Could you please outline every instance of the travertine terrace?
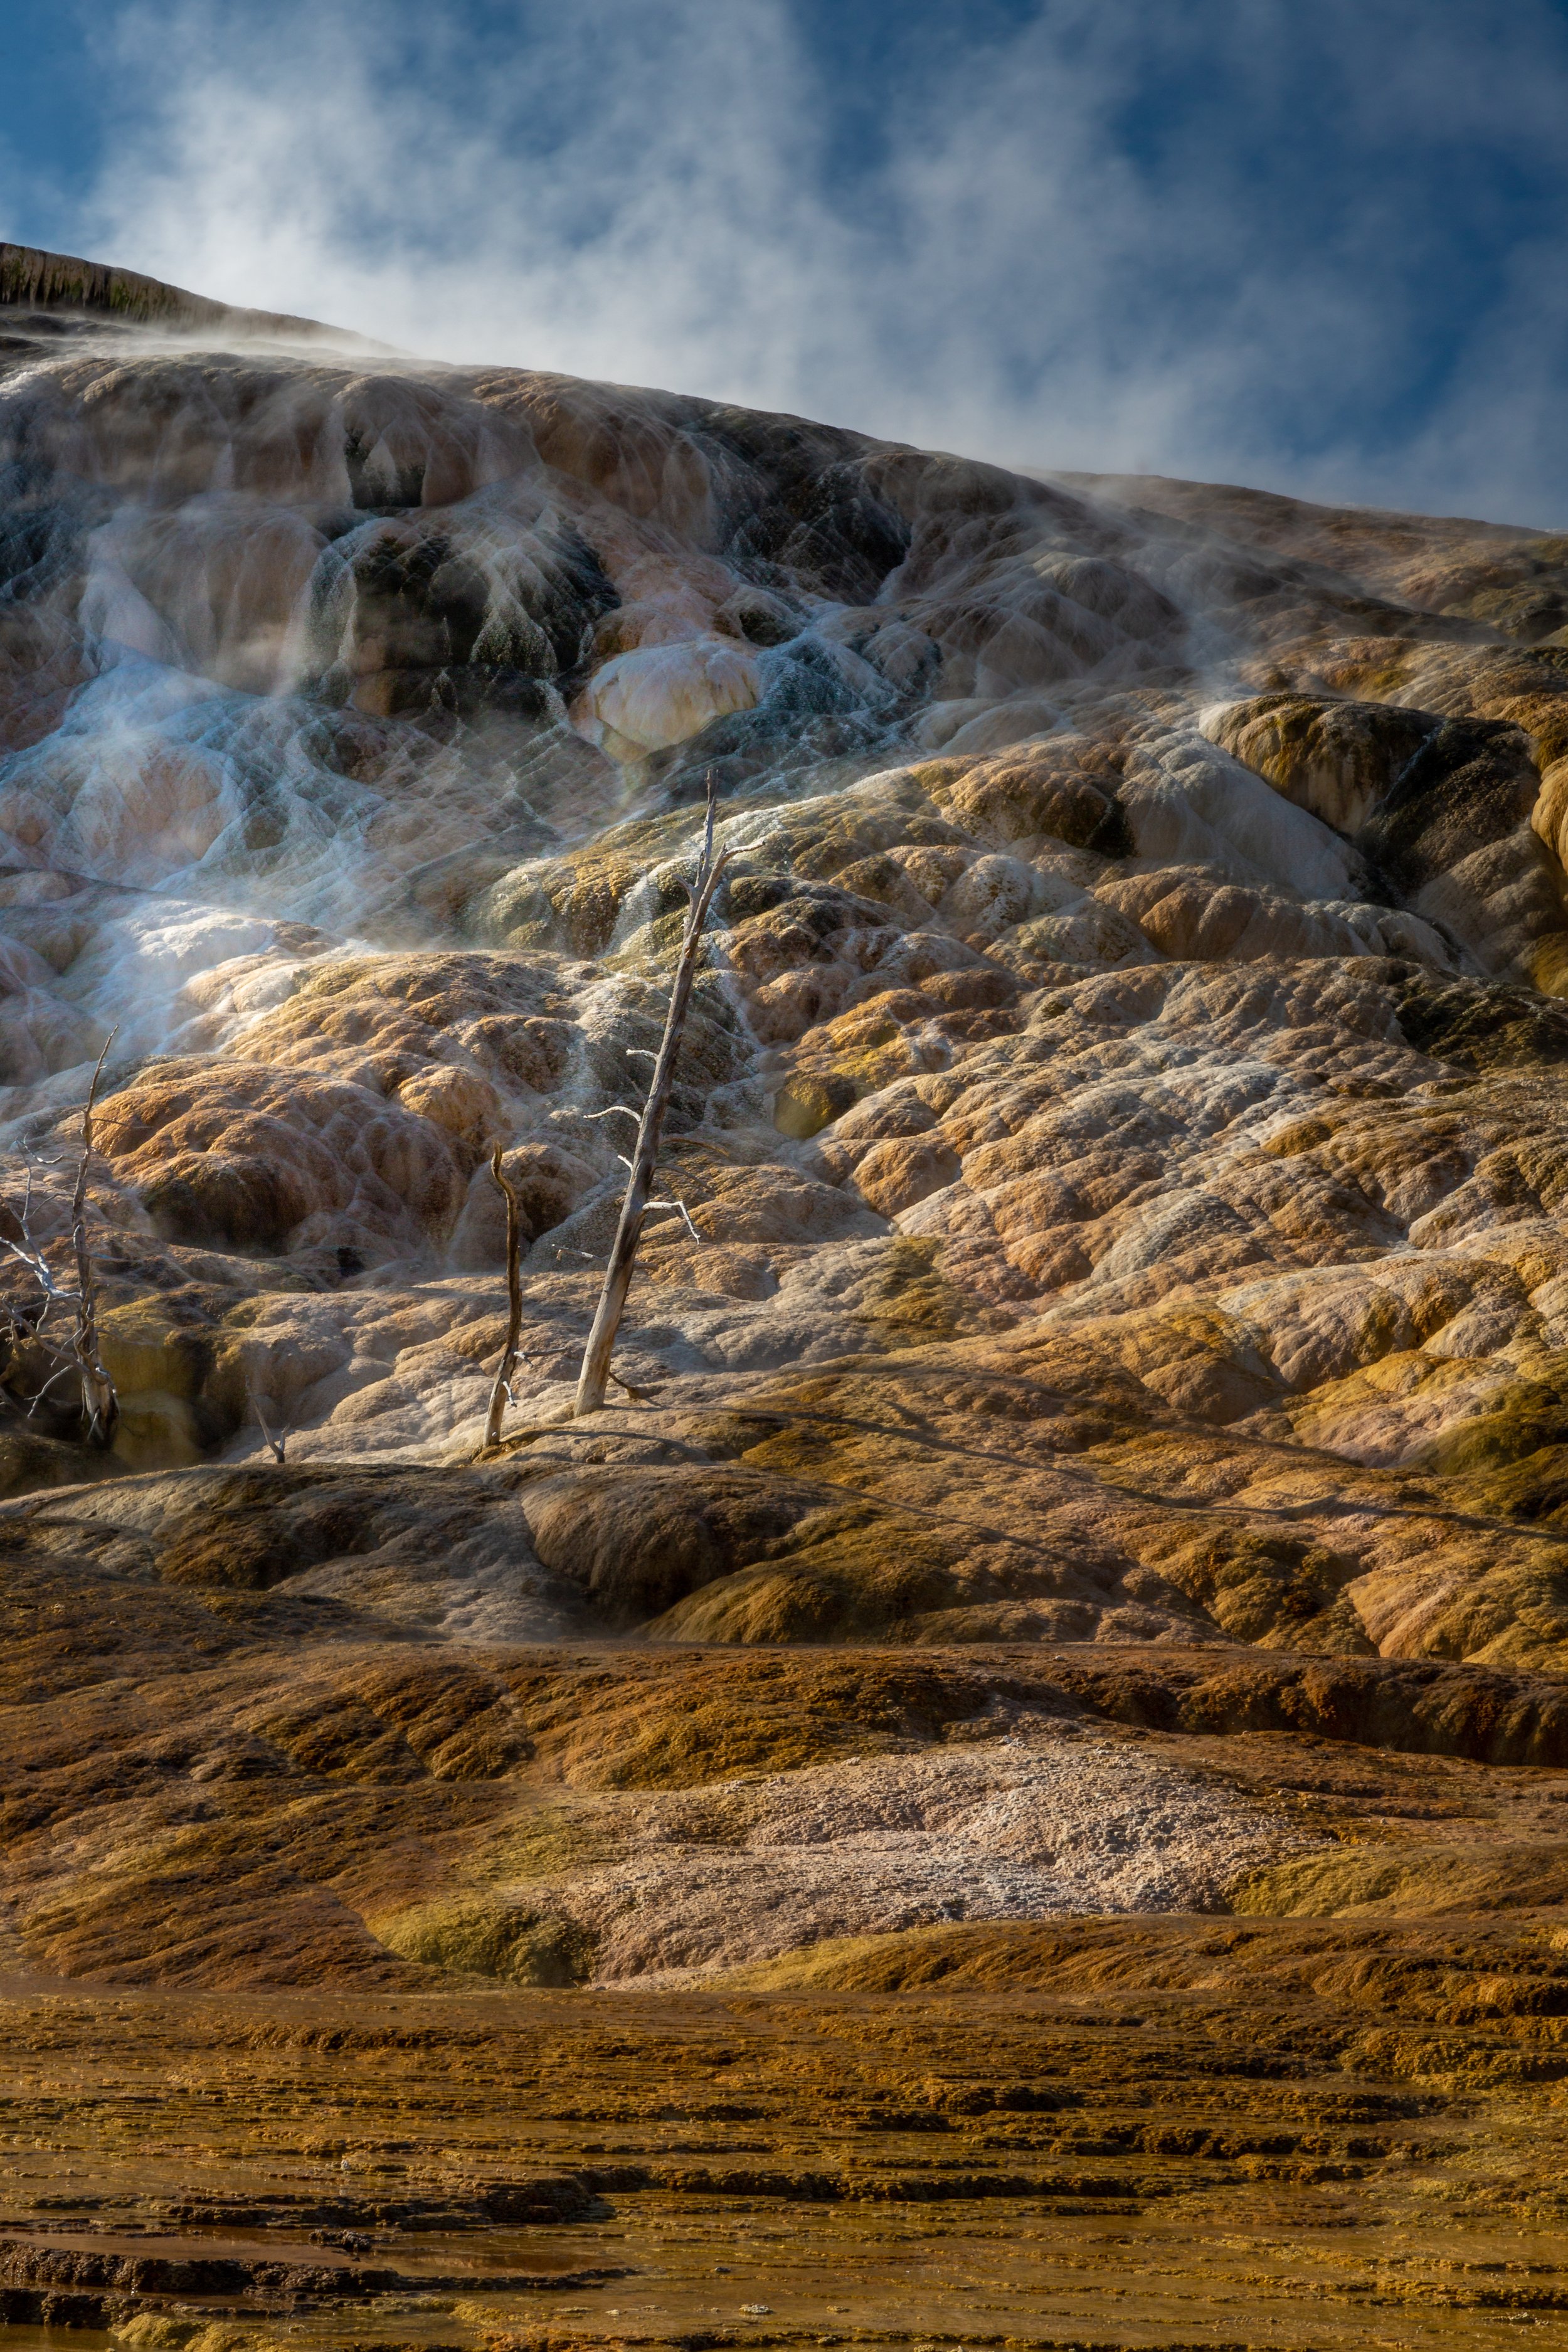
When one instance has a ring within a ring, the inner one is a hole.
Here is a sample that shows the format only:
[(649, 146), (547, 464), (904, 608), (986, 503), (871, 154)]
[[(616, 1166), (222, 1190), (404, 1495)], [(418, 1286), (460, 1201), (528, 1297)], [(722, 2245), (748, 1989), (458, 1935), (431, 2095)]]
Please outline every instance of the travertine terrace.
[[(411, 360), (300, 320), (231, 311), (127, 273), (0, 245), (0, 1237), (5, 2120), (0, 2137), (0, 2341), (267, 2352), (285, 2345), (555, 2352), (577, 2344), (1470, 2345), (1568, 2311), (1557, 2158), (1568, 2074), (1568, 540), (1158, 478), (1027, 475), (670, 393)], [(660, 1027), (710, 788), (728, 862), (710, 925), (609, 1407), (576, 1420), (571, 1400)], [(90, 1444), (67, 1330), (84, 1108), (100, 1055), (81, 1229), (119, 1426)], [(522, 1360), (498, 1447), (483, 1441), (507, 1312), (498, 1148), (524, 1218)]]

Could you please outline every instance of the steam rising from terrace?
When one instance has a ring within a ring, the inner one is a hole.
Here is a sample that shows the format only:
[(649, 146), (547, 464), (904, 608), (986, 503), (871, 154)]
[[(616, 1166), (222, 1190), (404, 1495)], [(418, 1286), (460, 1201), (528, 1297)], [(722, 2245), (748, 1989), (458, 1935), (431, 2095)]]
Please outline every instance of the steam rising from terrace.
[[(1135, 677), (1171, 659), (1182, 637), (1178, 612), (1126, 559), (1132, 534), (1057, 491), (786, 420), (756, 419), (664, 395), (624, 395), (521, 374), (354, 365), (280, 347), (327, 336), (309, 323), (232, 313), (119, 272), (5, 248), (12, 328), (0, 407), (7, 695), (0, 855), (42, 890), (96, 883), (177, 899), (181, 944), (170, 971), (165, 925), (149, 909), (108, 919), (120, 950), (47, 1045), (33, 1025), (10, 1049), (13, 1084), (75, 1068), (110, 1011), (137, 1001), (141, 1045), (156, 1043), (172, 976), (188, 985), (198, 908), (211, 909), (216, 963), (263, 916), (386, 943), (441, 936), (496, 937), (479, 887), (605, 826), (618, 813), (679, 808), (700, 767), (747, 799), (867, 775), (917, 741), (940, 693), (940, 737), (996, 740), (1040, 713), (987, 726), (990, 706), (1053, 681)], [(973, 482), (999, 520), (977, 567), (952, 509)]]

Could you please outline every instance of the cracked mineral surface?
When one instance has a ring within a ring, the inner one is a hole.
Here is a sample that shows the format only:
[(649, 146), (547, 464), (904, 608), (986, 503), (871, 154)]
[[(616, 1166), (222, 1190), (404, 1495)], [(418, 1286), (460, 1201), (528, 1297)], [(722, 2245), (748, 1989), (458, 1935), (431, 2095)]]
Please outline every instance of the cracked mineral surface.
[[(586, 2346), (1443, 2347), (1568, 2340), (1561, 2155), (1568, 2052), (1568, 541), (1153, 478), (1024, 474), (708, 401), (510, 369), (434, 365), (69, 258), (0, 245), (0, 2343), (142, 2352), (566, 2352)], [(710, 915), (607, 1408), (570, 1410), (666, 1006), (710, 792), (726, 870)], [(522, 1341), (498, 1446), (485, 1433), (508, 1312), (499, 1152), (521, 1215)], [(94, 1444), (73, 1346), (85, 1264), (118, 1425)]]

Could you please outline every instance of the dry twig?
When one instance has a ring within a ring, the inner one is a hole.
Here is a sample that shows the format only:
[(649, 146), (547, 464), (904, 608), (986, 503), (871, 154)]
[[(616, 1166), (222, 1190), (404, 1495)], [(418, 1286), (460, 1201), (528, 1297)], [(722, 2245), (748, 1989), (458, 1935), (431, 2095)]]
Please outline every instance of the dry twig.
[(286, 1443), (296, 1428), (297, 1413), (291, 1411), (281, 1420), (276, 1432), (269, 1425), (260, 1395), (253, 1384), (247, 1384), (248, 1401), (264, 1442), (279, 1465), (286, 1465)]
[(29, 1419), (59, 1380), (74, 1375), (79, 1382), (85, 1441), (102, 1449), (111, 1445), (120, 1413), (117, 1391), (102, 1360), (98, 1330), (98, 1285), (87, 1230), (87, 1185), (93, 1149), (92, 1129), (97, 1090), (115, 1031), (107, 1039), (95, 1066), (83, 1114), (82, 1145), (71, 1199), (69, 1235), (77, 1276), (75, 1288), (58, 1279), (32, 1233), (33, 1168), (29, 1162), (21, 1210), (12, 1212), (21, 1234), (19, 1242), (0, 1234), (0, 1248), (27, 1269), (41, 1292), (41, 1305), (29, 1319), (10, 1316), (13, 1351), (18, 1338), (43, 1339), (54, 1307), (65, 1306), (74, 1310), (71, 1336), (63, 1341), (47, 1340), (59, 1360), (28, 1402)]

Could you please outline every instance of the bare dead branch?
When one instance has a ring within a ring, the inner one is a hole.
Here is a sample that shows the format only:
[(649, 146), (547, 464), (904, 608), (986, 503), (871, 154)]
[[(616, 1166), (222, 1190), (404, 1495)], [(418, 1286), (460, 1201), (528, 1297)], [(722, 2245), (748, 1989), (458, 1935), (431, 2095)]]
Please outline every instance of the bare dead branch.
[(22, 1238), (19, 1243), (0, 1235), (0, 1248), (26, 1267), (38, 1284), (44, 1301), (32, 1328), (35, 1333), (42, 1329), (51, 1306), (61, 1301), (74, 1301), (74, 1295), (58, 1283), (39, 1245), (33, 1239), (31, 1229), (34, 1171), (31, 1160), (27, 1160), (24, 1199), (20, 1211), (7, 1211), (16, 1220)]
[[(542, 1354), (520, 1346), (517, 1350), (518, 1360), (532, 1369), (543, 1367), (563, 1357), (570, 1359), (574, 1351), (566, 1349), (559, 1349)], [(610, 1381), (637, 1402), (649, 1401), (655, 1393), (653, 1390), (637, 1387), (612, 1369), (608, 1375)], [(506, 1402), (514, 1407), (519, 1401), (513, 1392), (509, 1381), (506, 1387)]]
[(287, 1442), (297, 1425), (297, 1414), (291, 1412), (282, 1419), (276, 1432), (269, 1425), (260, 1395), (252, 1382), (247, 1384), (247, 1398), (264, 1442), (279, 1465), (285, 1466)]
[(673, 1197), (668, 1200), (653, 1199), (647, 1203), (648, 1211), (671, 1211), (679, 1214), (692, 1240), (701, 1244), (703, 1237), (694, 1224), (683, 1201)]
[(575, 1416), (582, 1417), (603, 1409), (615, 1342), (630, 1285), (646, 1214), (651, 1203), (655, 1170), (663, 1122), (674, 1080), (707, 916), (730, 852), (713, 853), (717, 787), (710, 771), (702, 848), (694, 882), (686, 886), (689, 903), (662, 1039), (643, 1111), (620, 1216), (595, 1316), (584, 1355), (574, 1406)]
[(73, 1359), (59, 1365), (33, 1394), (28, 1402), (26, 1417), (29, 1421), (57, 1382), (68, 1377), (79, 1377), (79, 1368)]
[(53, 1300), (72, 1296), (58, 1286), (41, 1254), (32, 1247), (16, 1244), (0, 1236), (0, 1248), (26, 1267), (38, 1282), (45, 1294), (46, 1305)]
[(99, 1084), (117, 1030), (110, 1032), (94, 1067), (83, 1114), (82, 1139), (69, 1210), (69, 1240), (76, 1269), (75, 1287), (59, 1278), (32, 1231), (34, 1171), (29, 1160), (21, 1211), (5, 1210), (17, 1227), (20, 1240), (0, 1234), (0, 1250), (26, 1269), (38, 1288), (40, 1303), (26, 1320), (7, 1309), (13, 1353), (18, 1338), (42, 1339), (55, 1307), (73, 1309), (69, 1339), (45, 1340), (57, 1360), (30, 1398), (26, 1408), (30, 1418), (62, 1380), (73, 1376), (79, 1385), (84, 1434), (89, 1443), (104, 1449), (111, 1444), (121, 1412), (115, 1386), (103, 1362), (98, 1328), (98, 1284), (88, 1232), (87, 1188), (93, 1151), (93, 1119)]

